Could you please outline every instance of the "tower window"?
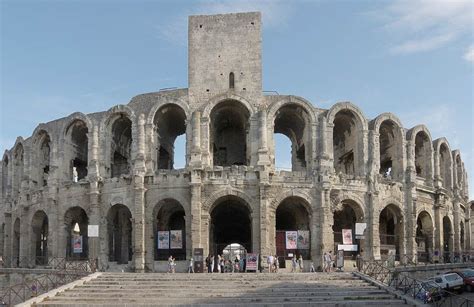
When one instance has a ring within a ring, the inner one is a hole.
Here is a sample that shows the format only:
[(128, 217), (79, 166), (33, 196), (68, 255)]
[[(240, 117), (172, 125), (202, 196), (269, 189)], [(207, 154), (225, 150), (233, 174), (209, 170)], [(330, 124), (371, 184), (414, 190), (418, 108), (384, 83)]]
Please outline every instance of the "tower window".
[(229, 75), (229, 87), (230, 89), (234, 89), (235, 85), (234, 77), (234, 73), (232, 71)]

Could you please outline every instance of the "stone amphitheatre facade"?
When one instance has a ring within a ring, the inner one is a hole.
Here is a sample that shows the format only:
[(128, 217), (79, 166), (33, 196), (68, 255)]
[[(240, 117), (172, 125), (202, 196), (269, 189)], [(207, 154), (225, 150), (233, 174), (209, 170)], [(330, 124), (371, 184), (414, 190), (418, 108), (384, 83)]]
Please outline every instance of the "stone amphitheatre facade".
[[(190, 258), (194, 248), (203, 248), (205, 253), (221, 253), (226, 244), (239, 243), (249, 251), (265, 255), (276, 253), (283, 258), (293, 251), (320, 264), (323, 253), (343, 243), (341, 230), (351, 228), (353, 241), (368, 259), (383, 259), (393, 252), (400, 261), (450, 261), (470, 250), (471, 232), (467, 177), (460, 151), (451, 149), (446, 138), (432, 139), (428, 128), (421, 124), (407, 130), (392, 113), (385, 113), (369, 120), (356, 105), (349, 102), (336, 103), (328, 111), (298, 96), (269, 94), (262, 91), (261, 39), (261, 17), (259, 12), (189, 17), (189, 88), (167, 90), (135, 96), (128, 104), (115, 106), (107, 111), (89, 114), (77, 113), (38, 126), (29, 138), (18, 137), (14, 146), (3, 154), (1, 166), (1, 245), (4, 259), (18, 259), (15, 264), (23, 267), (29, 259), (51, 257), (96, 258), (103, 269), (119, 264), (127, 264), (137, 271), (153, 271), (170, 253), (181, 259)], [(292, 170), (275, 169), (275, 133), (285, 134), (291, 142)], [(169, 250), (157, 249), (158, 231), (181, 230), (183, 247)], [(309, 246), (295, 251), (285, 249), (285, 230), (309, 232)], [(173, 170), (175, 139), (181, 135), (186, 138), (186, 167)], [(362, 239), (354, 237), (355, 223), (366, 223), (367, 227)], [(82, 240), (77, 249), (73, 240), (79, 236)]]

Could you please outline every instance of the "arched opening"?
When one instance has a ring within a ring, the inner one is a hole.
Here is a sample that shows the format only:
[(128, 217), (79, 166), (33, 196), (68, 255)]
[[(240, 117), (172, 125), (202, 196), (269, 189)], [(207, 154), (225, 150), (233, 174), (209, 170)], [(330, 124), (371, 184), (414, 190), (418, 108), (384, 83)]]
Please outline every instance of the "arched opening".
[(111, 142), (111, 149), (110, 151), (111, 155), (110, 159), (111, 163), (111, 177), (118, 177), (121, 175), (126, 175), (130, 173), (132, 138), (132, 123), (130, 119), (124, 114), (120, 114), (118, 118), (116, 118), (112, 125), (111, 131), (112, 135)]
[(433, 250), (433, 237), (434, 233), (433, 224), (431, 217), (428, 212), (423, 211), (418, 214), (417, 220), (416, 237), (415, 239), (417, 244), (417, 257), (418, 261), (423, 262), (430, 262), (432, 256)]
[(80, 180), (86, 178), (88, 171), (87, 166), (88, 168), (88, 129), (86, 124), (81, 120), (74, 120), (70, 125), (66, 131), (65, 154), (66, 160), (69, 164), (69, 172), (68, 177), (75, 182)]
[(453, 235), (450, 218), (444, 215), (443, 220), (443, 242), (444, 262), (448, 263), (452, 262), (453, 242)]
[(457, 181), (457, 185), (459, 189), (463, 189), (463, 173), (462, 162), (459, 154), (458, 154), (455, 159), (456, 165)]
[(440, 144), (439, 159), (439, 169), (440, 179), (442, 182), (443, 187), (447, 189), (451, 188), (452, 184), (451, 179), (452, 178), (451, 173), (451, 157), (449, 149), (445, 143)]
[(430, 140), (427, 134), (423, 131), (419, 131), (416, 135), (415, 140), (415, 167), (417, 176), (427, 179), (429, 178), (431, 169), (431, 147)]
[(292, 254), (298, 257), (302, 255), (304, 259), (310, 259), (311, 241), (309, 224), (310, 226), (310, 212), (308, 211), (309, 205), (306, 200), (295, 196), (284, 199), (279, 205), (276, 210), (276, 218), (275, 222), (276, 234), (276, 251), (278, 258), (280, 267), (286, 267), (285, 260), (290, 260)]
[(9, 163), (8, 156), (5, 155), (3, 160), (2, 163), (2, 196), (3, 198), (6, 197), (8, 189), (8, 171)]
[(44, 265), (48, 263), (48, 235), (49, 229), (48, 218), (45, 212), (39, 209), (34, 215), (32, 219), (31, 226), (32, 228), (31, 247), (34, 251), (33, 254), (35, 257), (35, 263), (38, 265)]
[(245, 247), (247, 251), (251, 252), (252, 248), (252, 220), (250, 211), (247, 203), (241, 198), (234, 196), (225, 196), (216, 201), (210, 214), (211, 219), (210, 223), (209, 234), (210, 249), (209, 251), (210, 255), (222, 254), (225, 247), (230, 244), (237, 243)]
[(108, 249), (110, 262), (117, 262), (117, 264), (128, 264), (128, 262), (132, 260), (133, 253), (132, 244), (132, 222), (131, 224), (132, 215), (129, 209), (124, 205), (120, 204), (116, 204), (109, 209), (107, 216), (108, 247)]
[(358, 172), (359, 151), (358, 138), (360, 127), (358, 121), (353, 112), (346, 110), (340, 110), (334, 118), (333, 139), (333, 149), (334, 167), (337, 174), (342, 173), (351, 176), (355, 176)]
[(237, 260), (244, 259), (247, 253), (247, 251), (245, 247), (238, 243), (232, 243), (228, 245), (223, 249), (222, 257), (223, 256), (225, 260), (231, 261), (231, 263), (235, 263), (235, 258), (239, 259)]
[(399, 128), (392, 120), (386, 120), (381, 123), (379, 130), (380, 158), (380, 166), (379, 173), (386, 178), (391, 179), (399, 179), (399, 177), (402, 172), (402, 167), (401, 163), (403, 146)]
[(37, 155), (37, 181), (40, 186), (46, 186), (50, 169), (50, 154), (51, 150), (50, 146), (51, 142), (49, 135), (46, 132), (42, 131), (39, 138), (40, 142), (39, 145), (39, 149)]
[(185, 216), (185, 212), (183, 206), (177, 201), (173, 199), (164, 199), (155, 206), (154, 213), (155, 220), (154, 227), (155, 240), (154, 241), (155, 260), (167, 260), (171, 254), (177, 260), (186, 260), (186, 239)]
[(379, 219), (380, 247), (380, 253), (383, 260), (389, 259), (394, 260), (400, 260), (400, 251), (401, 253), (404, 238), (403, 231), (403, 217), (400, 210), (396, 205), (392, 204), (388, 205), (381, 211)]
[(234, 89), (235, 87), (234, 73), (232, 72), (230, 72), (229, 77), (229, 89)]
[[(291, 167), (292, 171), (300, 171), (305, 169), (307, 164), (307, 157), (306, 150), (310, 149), (309, 142), (309, 114), (301, 107), (294, 104), (290, 104), (284, 106), (279, 109), (275, 116), (274, 125), (274, 133), (284, 135), (291, 141)], [(275, 147), (275, 151), (280, 148)]]
[(17, 218), (16, 219), (13, 226), (12, 255), (12, 259), (10, 264), (14, 267), (19, 267), (20, 265), (20, 237), (21, 239), (20, 233), (20, 220), (21, 219)]
[(66, 211), (64, 219), (65, 232), (66, 236), (66, 257), (72, 260), (79, 260), (88, 258), (88, 217), (84, 209), (76, 206), (71, 208)]
[(14, 157), (14, 165), (13, 188), (16, 193), (19, 193), (21, 188), (21, 183), (23, 178), (24, 168), (24, 151), (23, 146), (21, 143), (16, 146), (13, 157)]
[(363, 240), (356, 238), (356, 223), (361, 223), (363, 220), (363, 211), (357, 203), (351, 200), (344, 200), (337, 206), (333, 216), (334, 220), (332, 230), (333, 228), (334, 244), (334, 251), (338, 251), (338, 245), (357, 245), (357, 251), (353, 250), (348, 251), (349, 247), (348, 246), (344, 252), (344, 256), (350, 259), (355, 259), (355, 257), (360, 251), (361, 246), (363, 246)]
[[(169, 104), (160, 108), (156, 113), (154, 119), (154, 124), (156, 131), (157, 164), (157, 169), (174, 169), (175, 165), (175, 159), (176, 149), (175, 145), (178, 137), (185, 136), (186, 128), (186, 115), (182, 108), (173, 104)], [(185, 157), (185, 149), (184, 151), (178, 152), (180, 156)]]
[(231, 100), (221, 102), (213, 108), (210, 117), (211, 122), (210, 129), (210, 150), (213, 154), (213, 165), (218, 166), (247, 165), (249, 160), (247, 153), (247, 142), (249, 126), (249, 112), (244, 105), (237, 101)]

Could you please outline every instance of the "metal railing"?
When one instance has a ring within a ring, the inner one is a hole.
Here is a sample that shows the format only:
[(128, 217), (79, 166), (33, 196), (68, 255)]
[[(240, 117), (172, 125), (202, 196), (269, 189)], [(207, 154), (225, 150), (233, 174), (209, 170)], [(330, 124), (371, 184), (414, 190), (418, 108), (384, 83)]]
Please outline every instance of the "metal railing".
[[(411, 277), (404, 273), (397, 272), (395, 270), (384, 265), (386, 261), (368, 260), (359, 259), (360, 263), (358, 265), (359, 272), (360, 272), (368, 276), (372, 279), (385, 285), (403, 292), (403, 294), (408, 295), (416, 299), (424, 300), (425, 304), (427, 302), (422, 285), (423, 281)], [(439, 295), (438, 297), (432, 297), (433, 299), (432, 304), (437, 307), (446, 306), (474, 307), (474, 300), (472, 300), (439, 287), (436, 290)]]
[[(47, 259), (33, 259), (25, 257), (15, 257), (8, 259), (4, 259), (3, 268), (15, 268), (27, 270), (33, 268), (39, 268), (52, 270), (50, 272), (42, 274), (34, 278), (28, 278), (19, 283), (0, 290), (0, 306), (11, 306), (25, 301), (31, 298), (47, 292), (53, 289), (66, 284), (90, 274), (97, 270), (97, 260), (93, 259), (71, 260), (67, 258), (56, 258), (50, 257)], [(21, 271), (22, 275), (29, 272)], [(35, 265), (41, 263), (44, 265)], [(21, 265), (21, 267), (16, 266)]]

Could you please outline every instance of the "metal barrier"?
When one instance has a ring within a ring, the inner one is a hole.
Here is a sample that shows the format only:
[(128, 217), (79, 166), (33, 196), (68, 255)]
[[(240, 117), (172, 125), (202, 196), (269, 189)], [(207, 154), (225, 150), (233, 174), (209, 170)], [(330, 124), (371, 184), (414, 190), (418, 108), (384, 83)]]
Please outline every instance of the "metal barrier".
[[(90, 274), (97, 270), (97, 260), (93, 259), (71, 260), (67, 258), (50, 258), (45, 261), (41, 262), (36, 260), (45, 260), (41, 259), (21, 258), (15, 257), (13, 258), (4, 260), (4, 267), (13, 268), (18, 268), (16, 264), (25, 265), (33, 265), (26, 267), (21, 267), (25, 269), (38, 268), (53, 270), (49, 273), (42, 274), (35, 278), (25, 280), (18, 284), (3, 289), (0, 293), (0, 306), (11, 306), (25, 301), (31, 298), (49, 291), (53, 289), (66, 284)], [(42, 262), (44, 265), (35, 265)]]
[[(424, 282), (411, 277), (404, 273), (396, 272), (395, 270), (384, 265), (385, 261), (369, 260), (369, 261), (360, 259), (360, 263), (358, 267), (360, 272), (379, 282), (402, 292), (406, 295), (410, 295), (415, 299), (420, 299), (420, 294), (422, 290), (421, 284)], [(433, 305), (438, 307), (447, 306), (474, 307), (474, 301), (439, 287), (437, 289), (440, 294), (439, 300), (432, 302)]]

